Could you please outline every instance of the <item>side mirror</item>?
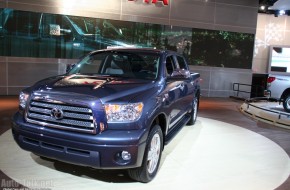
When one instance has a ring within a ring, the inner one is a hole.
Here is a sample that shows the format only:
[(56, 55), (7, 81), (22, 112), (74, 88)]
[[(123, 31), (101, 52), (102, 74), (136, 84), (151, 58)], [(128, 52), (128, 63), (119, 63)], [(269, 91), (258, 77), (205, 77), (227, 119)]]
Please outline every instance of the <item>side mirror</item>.
[(189, 71), (184, 69), (175, 69), (172, 73), (168, 78), (168, 79), (177, 80), (182, 80), (187, 79), (191, 77), (191, 75)]
[(66, 34), (64, 35), (69, 34), (71, 33), (71, 30), (69, 29), (61, 29), (60, 26), (61, 25), (51, 24), (49, 26), (49, 35), (56, 36), (60, 36)]
[(60, 36), (61, 35), (61, 31), (60, 26), (61, 25), (51, 24), (49, 26), (49, 35), (56, 36)]

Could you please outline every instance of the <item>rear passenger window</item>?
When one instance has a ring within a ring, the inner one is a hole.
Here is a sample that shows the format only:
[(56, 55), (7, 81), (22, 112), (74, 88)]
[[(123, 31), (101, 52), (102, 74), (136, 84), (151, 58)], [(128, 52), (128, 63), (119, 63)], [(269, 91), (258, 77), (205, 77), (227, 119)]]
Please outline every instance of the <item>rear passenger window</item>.
[(40, 13), (36, 13), (21, 11), (10, 11), (7, 19), (6, 26), (7, 31), (18, 36), (37, 36), (38, 34), (38, 27), (40, 15)]
[(185, 61), (183, 57), (179, 56), (176, 56), (178, 64), (180, 69), (186, 69), (187, 70), (188, 69)]
[(176, 69), (174, 62), (174, 60), (172, 56), (170, 56), (166, 58), (166, 67), (167, 75), (171, 75), (174, 70), (175, 69)]

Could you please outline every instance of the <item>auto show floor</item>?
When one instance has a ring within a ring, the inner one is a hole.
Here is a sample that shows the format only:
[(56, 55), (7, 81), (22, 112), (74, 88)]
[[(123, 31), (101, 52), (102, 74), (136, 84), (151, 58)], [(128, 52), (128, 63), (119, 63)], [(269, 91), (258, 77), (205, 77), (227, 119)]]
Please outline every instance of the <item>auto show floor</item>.
[(290, 181), (289, 177), (290, 171), (290, 130), (281, 128), (261, 122), (253, 121), (238, 111), (243, 102), (227, 98), (201, 98), (198, 120), (194, 126), (185, 126), (165, 148), (163, 152), (160, 168), (156, 178), (152, 182), (145, 184), (130, 180), (125, 171), (108, 171), (96, 170), (41, 158), (31, 153), (21, 150), (16, 144), (12, 138), (10, 127), (10, 118), (17, 109), (17, 97), (0, 97), (0, 168), (1, 188), (22, 187), (49, 189), (145, 189), (197, 189), (246, 190), (265, 190), (269, 189), (290, 190)]

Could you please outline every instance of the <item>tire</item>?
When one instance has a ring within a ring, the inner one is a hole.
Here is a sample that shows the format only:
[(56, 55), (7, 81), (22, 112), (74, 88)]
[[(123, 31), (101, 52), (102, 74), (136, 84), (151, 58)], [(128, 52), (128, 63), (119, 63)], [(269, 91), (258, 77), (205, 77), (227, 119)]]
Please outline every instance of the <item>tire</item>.
[(151, 130), (148, 136), (144, 155), (141, 167), (129, 169), (128, 172), (129, 176), (133, 179), (140, 182), (147, 183), (151, 181), (156, 175), (159, 167), (163, 146), (163, 134), (159, 125), (155, 125)]
[(284, 109), (286, 112), (290, 112), (290, 95), (287, 95), (285, 99), (283, 101), (283, 105)]
[(188, 125), (194, 125), (196, 121), (197, 117), (198, 110), (199, 104), (199, 99), (198, 97), (194, 97), (192, 106), (193, 106), (191, 113), (190, 111), (191, 116), (189, 117), (191, 117), (187, 124)]

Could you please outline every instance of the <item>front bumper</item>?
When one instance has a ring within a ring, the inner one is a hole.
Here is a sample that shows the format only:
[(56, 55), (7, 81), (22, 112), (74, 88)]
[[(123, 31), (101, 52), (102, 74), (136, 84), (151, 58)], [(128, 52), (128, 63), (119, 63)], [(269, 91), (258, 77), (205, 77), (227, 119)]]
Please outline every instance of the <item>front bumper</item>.
[[(80, 165), (103, 169), (119, 169), (139, 167), (141, 166), (146, 145), (146, 140), (148, 135), (148, 131), (144, 129), (136, 130), (107, 130), (100, 134), (93, 135), (91, 134), (82, 134), (74, 132), (58, 130), (59, 129), (48, 128), (32, 124), (25, 122), (22, 114), (16, 113), (13, 118), (12, 127), (13, 136), (18, 145), (23, 149), (42, 156), (78, 165)], [(131, 160), (123, 160), (121, 157), (121, 151), (128, 151), (131, 155)]]

